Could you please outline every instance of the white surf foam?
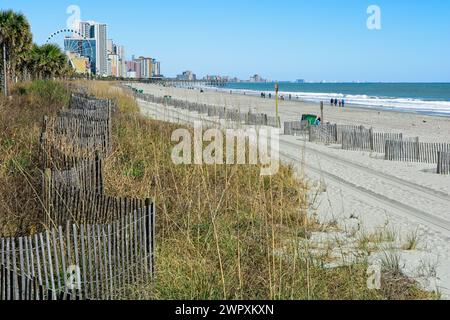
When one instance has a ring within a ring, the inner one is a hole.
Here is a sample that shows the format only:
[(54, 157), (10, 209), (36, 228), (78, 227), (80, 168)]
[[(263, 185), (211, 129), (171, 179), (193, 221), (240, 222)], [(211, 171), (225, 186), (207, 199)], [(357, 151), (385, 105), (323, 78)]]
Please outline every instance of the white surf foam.
[[(450, 101), (428, 101), (417, 99), (397, 98), (372, 97), (365, 95), (347, 95), (336, 93), (324, 93), (302, 92), (280, 92), (279, 94), (286, 99), (291, 95), (292, 99), (311, 102), (322, 102), (329, 103), (331, 99), (344, 99), (346, 104), (347, 105), (351, 105), (370, 108), (382, 108), (400, 111), (419, 112), (433, 114), (447, 115), (450, 116)], [(254, 96), (260, 96), (262, 92), (266, 93), (266, 97), (270, 94), (275, 95), (275, 91), (260, 91), (237, 89), (230, 89), (220, 88), (219, 91), (228, 91), (232, 90), (234, 93), (243, 94)]]

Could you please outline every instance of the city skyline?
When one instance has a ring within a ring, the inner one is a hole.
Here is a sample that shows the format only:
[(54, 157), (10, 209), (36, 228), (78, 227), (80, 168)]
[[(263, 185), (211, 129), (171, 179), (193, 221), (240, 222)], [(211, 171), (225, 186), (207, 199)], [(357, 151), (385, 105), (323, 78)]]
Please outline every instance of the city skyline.
[(128, 78), (133, 78), (148, 79), (162, 76), (160, 62), (153, 58), (140, 56), (137, 58), (133, 55), (131, 60), (127, 60), (125, 47), (109, 38), (108, 33), (108, 25), (94, 21), (79, 21), (75, 20), (71, 24), (68, 29), (64, 29), (60, 36), (64, 36), (64, 48), (76, 73), (83, 74), (91, 73), (103, 77)]
[[(448, 15), (450, 4), (435, 0), (427, 1), (355, 1), (343, 6), (330, 0), (314, 2), (285, 0), (278, 3), (278, 11), (270, 1), (258, 1), (258, 5), (251, 1), (207, 1), (199, 0), (187, 3), (175, 0), (162, 3), (133, 1), (121, 6), (103, 1), (59, 1), (50, 5), (22, 0), (2, 0), (1, 9), (14, 9), (25, 13), (29, 19), (37, 43), (44, 43), (49, 34), (64, 26), (70, 16), (66, 9), (71, 5), (79, 6), (82, 20), (100, 21), (110, 26), (110, 37), (125, 46), (129, 54), (158, 57), (164, 65), (164, 75), (174, 77), (184, 70), (192, 70), (200, 76), (215, 74), (234, 76), (245, 79), (256, 73), (272, 79), (296, 81), (299, 77), (312, 81), (349, 82), (353, 81), (370, 82), (450, 82), (450, 44), (446, 40), (450, 26)], [(365, 24), (370, 16), (367, 11), (372, 4), (379, 6), (381, 13), (381, 26), (379, 30), (369, 30)]]

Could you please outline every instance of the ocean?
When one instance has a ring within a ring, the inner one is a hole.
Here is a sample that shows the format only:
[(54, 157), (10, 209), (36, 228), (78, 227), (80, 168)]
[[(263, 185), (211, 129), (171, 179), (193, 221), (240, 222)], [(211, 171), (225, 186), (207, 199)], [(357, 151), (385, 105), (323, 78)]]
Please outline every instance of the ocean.
[[(384, 109), (450, 117), (450, 83), (302, 83), (280, 82), (280, 95), (283, 95), (287, 100), (290, 94), (293, 100), (300, 100), (314, 102), (323, 101), (328, 104), (332, 98), (344, 99), (347, 104), (362, 107)], [(275, 83), (242, 83), (228, 83), (222, 90), (228, 91), (232, 90), (236, 92), (259, 96), (261, 92), (274, 94)]]

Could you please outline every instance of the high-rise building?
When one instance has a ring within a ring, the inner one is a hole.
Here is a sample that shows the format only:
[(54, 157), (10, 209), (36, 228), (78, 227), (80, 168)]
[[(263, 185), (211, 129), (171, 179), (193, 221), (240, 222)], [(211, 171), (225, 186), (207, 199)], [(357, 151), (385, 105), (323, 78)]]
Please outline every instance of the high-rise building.
[(99, 23), (92, 21), (81, 21), (79, 27), (79, 32), (83, 38), (91, 39), (95, 39), (95, 46), (96, 50), (95, 59), (96, 62), (95, 67), (95, 72), (97, 75), (104, 76), (108, 75), (108, 53), (107, 30), (107, 25)]
[(108, 75), (114, 77), (118, 77), (120, 76), (119, 71), (120, 66), (119, 62), (119, 58), (117, 54), (109, 54), (108, 57)]
[(117, 46), (117, 53), (119, 61), (119, 77), (126, 77), (127, 70), (125, 52), (125, 47), (123, 46)]
[(148, 57), (142, 57), (142, 56), (137, 59), (133, 60), (136, 61), (140, 66), (140, 74), (138, 74), (138, 78), (144, 79), (148, 79), (152, 77), (153, 77), (153, 59)]
[[(130, 61), (125, 61), (125, 57), (122, 63), (124, 68), (123, 77), (130, 77), (130, 74), (134, 79), (134, 77), (142, 79), (149, 79), (155, 77), (161, 77), (160, 62), (155, 59), (149, 57), (145, 57), (141, 56), (138, 58), (134, 58)], [(118, 49), (118, 52), (123, 52), (117, 56), (119, 56), (119, 61), (122, 53), (123, 57), (124, 56), (123, 49)]]
[(127, 72), (127, 78), (129, 73), (133, 74), (133, 78), (140, 78), (141, 72), (141, 66), (140, 62), (135, 59), (135, 60), (126, 62)]
[(181, 75), (177, 75), (177, 80), (194, 81), (196, 80), (196, 75), (191, 71), (184, 71)]
[(107, 50), (108, 54), (115, 54), (114, 49), (115, 46), (113, 41), (112, 39), (108, 39), (107, 42)]
[(96, 23), (93, 25), (94, 37), (97, 43), (96, 49), (97, 48), (96, 56), (97, 64), (97, 75), (104, 76), (108, 76), (108, 63), (107, 40), (107, 25), (105, 24)]
[(79, 31), (79, 32), (83, 38), (94, 38), (94, 35), (91, 27), (94, 22), (80, 22)]
[(157, 77), (161, 75), (160, 64), (160, 62), (155, 59), (153, 59), (152, 64), (153, 73), (152, 75), (153, 77)]

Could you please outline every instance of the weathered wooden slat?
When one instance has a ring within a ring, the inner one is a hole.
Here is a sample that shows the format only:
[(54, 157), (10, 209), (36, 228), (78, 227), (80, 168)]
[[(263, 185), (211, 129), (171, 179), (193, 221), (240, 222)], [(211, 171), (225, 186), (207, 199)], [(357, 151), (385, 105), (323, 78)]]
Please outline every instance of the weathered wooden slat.
[(50, 242), (50, 235), (48, 230), (47, 229), (46, 236), (46, 244), (47, 254), (49, 269), (49, 279), (50, 277), (49, 285), (52, 287), (47, 287), (52, 294), (52, 300), (56, 300), (57, 298), (56, 296), (57, 292), (54, 279), (53, 263), (52, 254), (52, 250)]
[(74, 245), (75, 265), (75, 275), (76, 287), (75, 291), (78, 298), (82, 299), (83, 297), (81, 282), (81, 276), (80, 271), (81, 273), (80, 261), (79, 257), (78, 236), (78, 232), (77, 227), (74, 223), (73, 226), (73, 241)]

